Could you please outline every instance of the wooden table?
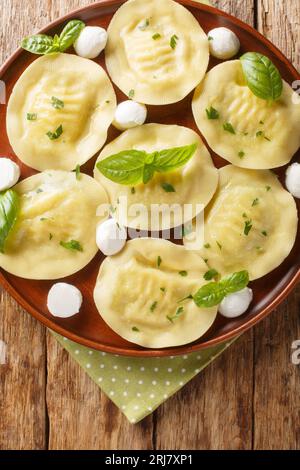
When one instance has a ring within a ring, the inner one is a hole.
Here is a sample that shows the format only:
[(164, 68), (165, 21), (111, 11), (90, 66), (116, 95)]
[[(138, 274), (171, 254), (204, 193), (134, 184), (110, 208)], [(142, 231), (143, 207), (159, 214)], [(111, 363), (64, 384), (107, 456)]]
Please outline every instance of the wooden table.
[[(281, 307), (251, 331), (247, 333), (224, 354), (194, 380), (139, 425), (130, 425), (120, 412), (58, 344), (45, 329), (17, 305), (5, 292), (1, 290), (0, 317), (0, 339), (7, 344), (6, 364), (0, 365), (0, 449), (289, 449), (300, 448), (300, 367), (291, 363), (292, 342), (300, 338), (300, 324), (299, 315), (300, 289), (297, 289)], [(276, 44), (288, 56), (295, 66), (300, 66), (300, 2), (293, 0), (217, 0), (215, 5), (255, 26)], [(0, 59), (1, 63), (19, 45), (20, 39), (75, 8), (89, 4), (92, 0), (1, 0), (0, 21)]]

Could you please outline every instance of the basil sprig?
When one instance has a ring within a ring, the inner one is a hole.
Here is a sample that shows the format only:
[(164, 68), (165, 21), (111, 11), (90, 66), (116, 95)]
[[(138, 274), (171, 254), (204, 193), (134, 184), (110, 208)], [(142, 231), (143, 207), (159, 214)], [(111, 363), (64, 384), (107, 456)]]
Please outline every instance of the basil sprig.
[(15, 224), (16, 223), (19, 211), (19, 197), (17, 193), (13, 190), (9, 190), (0, 193), (0, 252), (4, 254), (4, 249), (6, 240), (10, 232)]
[(60, 35), (61, 36), (56, 35), (53, 37), (43, 34), (39, 34), (24, 38), (22, 41), (21, 46), (24, 49), (34, 54), (43, 55), (60, 52), (63, 52), (73, 45), (76, 40), (79, 36), (82, 30), (85, 26), (85, 23), (80, 20), (70, 20), (66, 25)]
[(283, 82), (279, 71), (277, 68), (269, 58), (257, 52), (248, 52), (240, 58), (245, 78), (248, 86), (254, 95), (262, 99), (271, 101), (279, 99), (282, 93), (283, 87)]
[(151, 180), (155, 172), (163, 173), (167, 172), (171, 172), (187, 163), (194, 154), (197, 148), (197, 142), (190, 145), (168, 149), (151, 153), (145, 151), (135, 150), (126, 150), (108, 157), (98, 162), (96, 166), (101, 173), (107, 178), (116, 183), (127, 185), (134, 185), (142, 182), (145, 184)]
[(249, 281), (249, 276), (248, 271), (240, 271), (225, 277), (218, 282), (211, 282), (201, 287), (193, 297), (194, 301), (198, 307), (209, 308), (220, 304), (225, 297), (230, 294), (234, 293), (243, 289), (248, 285)]

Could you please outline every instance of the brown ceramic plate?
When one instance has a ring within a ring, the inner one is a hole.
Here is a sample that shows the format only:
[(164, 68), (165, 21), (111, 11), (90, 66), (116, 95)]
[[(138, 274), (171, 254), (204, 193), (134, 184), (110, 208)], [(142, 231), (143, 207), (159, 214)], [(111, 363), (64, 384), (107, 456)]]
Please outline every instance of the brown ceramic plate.
[[(97, 312), (93, 299), (93, 290), (100, 264), (104, 257), (99, 253), (96, 257), (85, 269), (65, 280), (79, 287), (84, 297), (83, 307), (80, 314), (68, 319), (53, 318), (46, 309), (46, 300), (48, 291), (53, 282), (49, 281), (29, 281), (11, 275), (0, 270), (0, 282), (15, 299), (31, 314), (48, 327), (70, 339), (89, 347), (113, 353), (143, 357), (172, 355), (189, 353), (230, 339), (251, 327), (266, 316), (282, 302), (296, 284), (300, 276), (300, 230), (293, 251), (281, 266), (270, 274), (252, 283), (254, 294), (254, 300), (248, 312), (239, 318), (230, 320), (219, 316), (208, 332), (196, 342), (180, 347), (156, 350), (146, 349), (126, 341), (113, 332), (105, 323)], [(248, 51), (257, 51), (268, 56), (278, 67), (284, 79), (289, 83), (300, 79), (300, 75), (278, 49), (251, 27), (221, 11), (189, 0), (180, 0), (194, 15), (207, 33), (212, 27), (225, 26), (236, 32), (241, 42), (241, 53)], [(124, 2), (118, 0), (105, 0), (74, 12), (54, 22), (42, 31), (52, 35), (60, 31), (67, 20), (74, 18), (82, 19), (89, 25), (100, 25), (106, 29), (116, 9)], [(149, 107), (148, 122), (175, 123), (189, 127), (198, 132), (191, 111), (191, 94), (183, 102), (168, 106)], [(6, 83), (8, 99), (16, 81), (24, 70), (37, 57), (19, 49), (8, 60), (0, 70), (0, 79)], [(7, 155), (21, 165), (22, 179), (32, 175), (35, 171), (27, 167), (16, 158), (9, 144), (5, 129), (6, 105), (0, 105), (0, 155)], [(83, 167), (82, 171), (92, 175), (95, 158)], [(224, 166), (227, 162), (211, 152), (217, 167)], [(109, 134), (108, 141), (112, 140), (119, 133), (111, 127)], [(276, 171), (283, 182), (285, 171), (284, 167)], [(116, 90), (119, 100), (126, 99), (120, 91)], [(104, 54), (97, 60), (104, 67)], [(211, 59), (210, 68), (219, 62)], [(298, 151), (293, 160), (300, 156)]]

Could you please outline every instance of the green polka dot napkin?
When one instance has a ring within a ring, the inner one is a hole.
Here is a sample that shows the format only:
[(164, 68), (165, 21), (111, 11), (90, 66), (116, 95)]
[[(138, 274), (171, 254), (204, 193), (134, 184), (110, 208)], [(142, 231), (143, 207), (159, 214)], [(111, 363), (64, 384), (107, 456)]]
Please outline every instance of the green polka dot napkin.
[(89, 349), (52, 332), (57, 339), (70, 354), (85, 370), (94, 381), (125, 415), (131, 423), (136, 423), (150, 414), (167, 399), (181, 388), (194, 377), (227, 348), (234, 340), (218, 346), (187, 355), (173, 356), (162, 358), (138, 358), (114, 355)]

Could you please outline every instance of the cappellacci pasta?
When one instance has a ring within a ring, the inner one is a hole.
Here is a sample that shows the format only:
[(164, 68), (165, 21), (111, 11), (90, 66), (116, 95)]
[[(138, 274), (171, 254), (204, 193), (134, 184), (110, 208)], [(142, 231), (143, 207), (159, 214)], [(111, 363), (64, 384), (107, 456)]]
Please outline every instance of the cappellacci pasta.
[(95, 302), (101, 316), (108, 325), (118, 334), (127, 340), (149, 348), (161, 348), (185, 344), (196, 340), (208, 330), (214, 321), (217, 313), (217, 307), (207, 308), (200, 308), (190, 299), (180, 302), (184, 298), (194, 292), (205, 283), (203, 276), (207, 270), (207, 266), (199, 254), (187, 251), (182, 247), (165, 240), (140, 238), (129, 241), (121, 254), (113, 257), (108, 257), (101, 265), (94, 293)]
[[(292, 196), (284, 189), (274, 173), (268, 170), (250, 170), (228, 165), (219, 170), (220, 177), (218, 189), (213, 199), (205, 211), (205, 238), (204, 245), (198, 252), (208, 261), (208, 265), (223, 276), (235, 272), (245, 269), (249, 272), (250, 281), (259, 278), (267, 274), (280, 265), (289, 254), (293, 247), (297, 232), (298, 218), (296, 205)], [(184, 243), (188, 248), (188, 241)]]
[(84, 163), (98, 152), (105, 142), (107, 135), (107, 130), (113, 119), (116, 106), (116, 97), (110, 81), (104, 70), (95, 62), (70, 54), (50, 54), (37, 59), (26, 69), (17, 82), (14, 88), (8, 104), (7, 115), (7, 132), (12, 148), (20, 160), (30, 167), (40, 171), (49, 169), (66, 170), (73, 170), (76, 166)]
[[(123, 225), (144, 230), (162, 230), (177, 226), (190, 220), (203, 210), (212, 197), (216, 189), (218, 180), (218, 173), (206, 148), (198, 134), (189, 128), (173, 125), (147, 124), (126, 131), (104, 148), (99, 155), (98, 162), (112, 155), (128, 149), (144, 150), (150, 152), (197, 143), (197, 148), (194, 154), (187, 164), (172, 172), (166, 173), (155, 173), (154, 177), (146, 184), (141, 183), (133, 187), (116, 183), (105, 177), (95, 165), (94, 176), (103, 186), (106, 190), (113, 208), (113, 216)], [(127, 208), (126, 215), (122, 203), (122, 197), (126, 197)], [(154, 217), (157, 207), (152, 205), (160, 205), (160, 212), (159, 217)], [(185, 203), (190, 205), (190, 211), (183, 211)], [(166, 191), (165, 184), (171, 185), (172, 191)]]
[(208, 72), (205, 78), (195, 91), (192, 106), (194, 117), (199, 129), (212, 149), (223, 158), (239, 167), (254, 169), (269, 169), (281, 166), (289, 162), (300, 146), (300, 106), (293, 97), (295, 93), (287, 83), (283, 81), (283, 91), (280, 98), (272, 102), (256, 97), (248, 87), (245, 80), (240, 59), (220, 64)]
[(6, 241), (4, 253), (0, 253), (0, 266), (5, 270), (17, 276), (29, 279), (38, 279), (42, 280), (62, 278), (71, 275), (83, 268), (90, 262), (97, 252), (95, 237), (96, 226), (103, 218), (96, 216), (97, 209), (100, 204), (107, 204), (107, 197), (103, 187), (92, 178), (84, 174), (80, 174), (80, 180), (74, 173), (61, 171), (48, 171), (31, 176), (18, 184), (13, 188), (19, 196), (20, 206), (17, 222)]
[(196, 87), (203, 77), (207, 69), (209, 58), (208, 38), (193, 15), (181, 5), (171, 0), (129, 0), (117, 10), (108, 28), (108, 43), (106, 49), (106, 63), (108, 71), (114, 83), (127, 95), (135, 100), (146, 104), (159, 105), (173, 103), (181, 100)]

